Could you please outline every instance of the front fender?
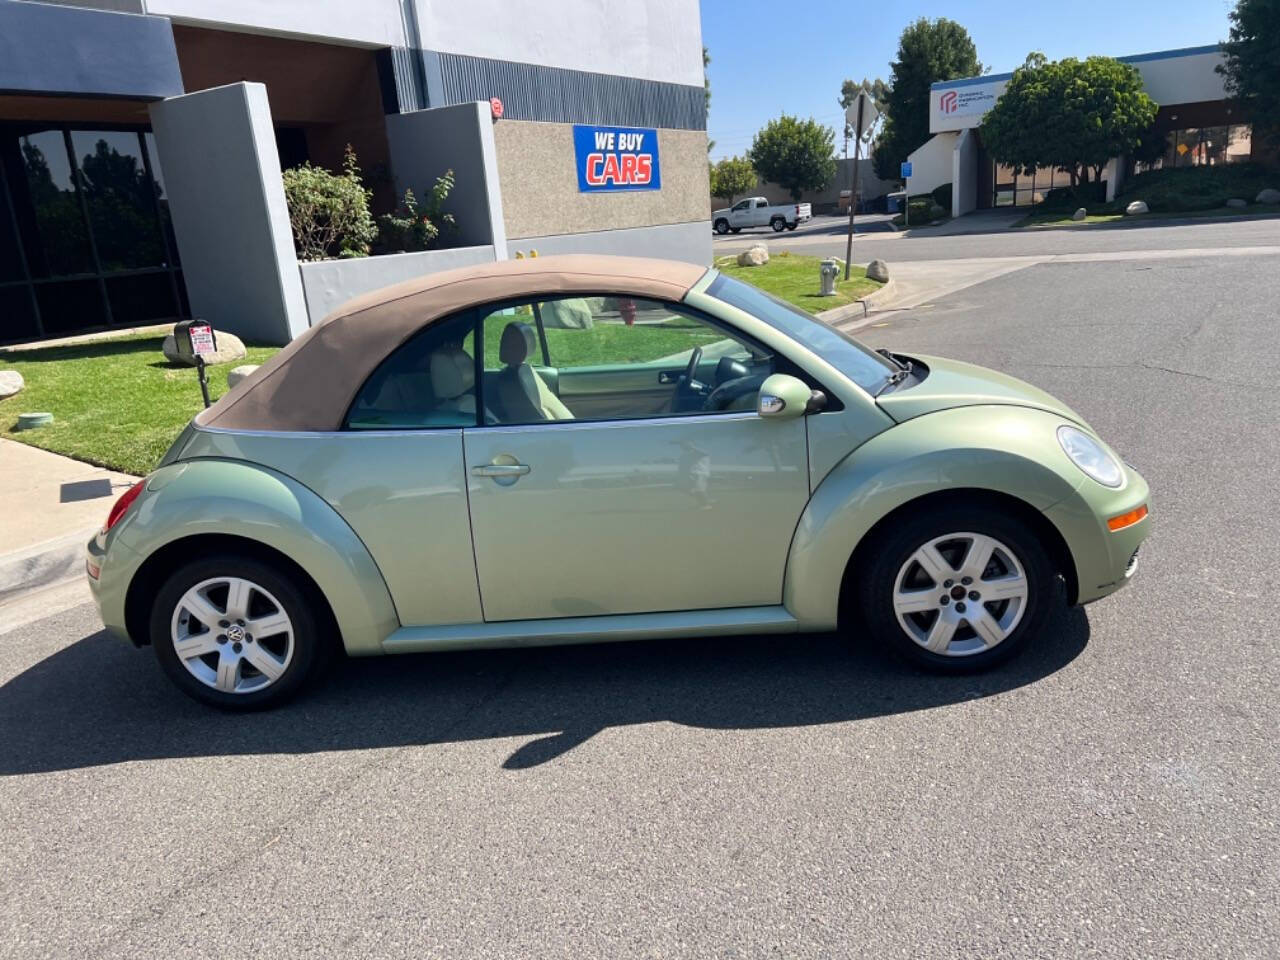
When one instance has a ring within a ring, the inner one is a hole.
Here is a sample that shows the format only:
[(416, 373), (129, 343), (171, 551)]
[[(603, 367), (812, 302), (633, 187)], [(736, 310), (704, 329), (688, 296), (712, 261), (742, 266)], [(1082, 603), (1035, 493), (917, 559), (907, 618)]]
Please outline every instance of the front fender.
[(1062, 451), (1054, 432), (1064, 419), (1044, 411), (1013, 406), (974, 406), (946, 410), (916, 418), (882, 432), (852, 452), (823, 479), (801, 517), (790, 550), (783, 591), (784, 603), (805, 629), (832, 629), (836, 626), (842, 582), (847, 563), (857, 545), (878, 521), (901, 505), (929, 494), (956, 489), (979, 489), (1011, 495), (1042, 512), (1070, 496), (1085, 478)]
[(354, 655), (382, 654), (381, 641), (399, 627), (397, 614), (382, 575), (360, 539), (332, 507), (312, 491), (291, 478), (259, 465), (213, 459), (188, 461), (163, 467), (149, 477), (144, 493), (102, 546), (104, 559), (98, 593), (106, 622), (118, 606), (121, 624), (127, 586), (145, 559), (167, 544), (183, 538), (209, 534), (238, 536), (273, 547), (297, 563), (315, 582), (331, 605), (347, 651)]

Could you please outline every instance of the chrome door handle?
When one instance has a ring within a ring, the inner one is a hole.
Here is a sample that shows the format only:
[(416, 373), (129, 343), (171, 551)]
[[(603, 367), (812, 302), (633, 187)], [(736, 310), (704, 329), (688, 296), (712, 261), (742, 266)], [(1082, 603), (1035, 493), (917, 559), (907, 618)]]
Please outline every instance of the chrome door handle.
[(471, 470), (472, 476), (494, 478), (514, 478), (528, 474), (532, 471), (530, 465), (518, 464), (494, 464), (474, 466)]

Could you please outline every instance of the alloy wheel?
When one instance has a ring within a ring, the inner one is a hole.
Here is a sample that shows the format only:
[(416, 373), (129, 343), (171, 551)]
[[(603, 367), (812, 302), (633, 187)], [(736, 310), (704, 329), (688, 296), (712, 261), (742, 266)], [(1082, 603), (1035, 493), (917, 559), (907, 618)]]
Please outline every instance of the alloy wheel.
[(901, 567), (895, 580), (892, 603), (898, 624), (914, 643), (931, 653), (948, 657), (962, 657), (980, 653), (999, 645), (1016, 629), (1028, 606), (1031, 586), (1023, 566), (1012, 549), (992, 536), (970, 532), (958, 532), (936, 537), (916, 549)]
[(206, 579), (188, 589), (176, 605), (171, 618), (171, 639), (179, 660), (187, 671), (204, 685), (225, 693), (242, 694), (266, 689), (283, 675), (293, 659), (295, 647), (293, 625), (284, 607), (268, 590), (250, 580), (230, 576)]

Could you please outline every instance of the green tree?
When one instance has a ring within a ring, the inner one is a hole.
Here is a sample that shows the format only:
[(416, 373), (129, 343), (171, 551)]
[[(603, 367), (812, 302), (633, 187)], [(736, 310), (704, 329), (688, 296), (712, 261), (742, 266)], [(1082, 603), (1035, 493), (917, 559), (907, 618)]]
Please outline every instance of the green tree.
[(1140, 147), (1155, 118), (1158, 106), (1144, 91), (1141, 76), (1134, 67), (1109, 57), (1090, 57), (1083, 61), (1071, 58), (1050, 63), (1041, 53), (1033, 53), (1014, 73), (1001, 96), (980, 125), (982, 141), (996, 161), (1028, 172), (1035, 167), (1049, 167), (1069, 171), (1073, 185), (1089, 181), (1090, 170), (1097, 180), (1110, 157), (1125, 155)]
[(1255, 134), (1273, 142), (1280, 139), (1280, 0), (1239, 0), (1230, 14), (1229, 40), (1224, 44), (1225, 62), (1216, 68), (1225, 78), (1226, 90), (1247, 112), (1253, 122)]
[(756, 172), (748, 159), (740, 157), (724, 158), (710, 167), (710, 176), (711, 192), (713, 196), (724, 198), (732, 203), (734, 197), (752, 190), (756, 187), (758, 180)]
[[(875, 139), (880, 130), (887, 115), (889, 88), (883, 79), (878, 77), (873, 80), (864, 77), (860, 84), (846, 78), (842, 84), (839, 104), (842, 110), (847, 109), (861, 91), (866, 90), (880, 113), (874, 124), (868, 125), (863, 137), (864, 147), (870, 145)], [(848, 141), (853, 135), (852, 127), (846, 120), (843, 133), (847, 153)]]
[(905, 28), (900, 38), (896, 59), (891, 64), (891, 76), (886, 97), (887, 115), (874, 155), (877, 175), (885, 179), (897, 178), (899, 163), (929, 139), (930, 88), (933, 83), (979, 75), (983, 72), (974, 44), (966, 29), (957, 22), (944, 18), (931, 21), (922, 17)]
[(771, 121), (755, 135), (747, 157), (759, 175), (767, 180), (775, 182), (789, 191), (793, 199), (798, 200), (804, 190), (822, 190), (832, 180), (836, 170), (833, 130), (812, 119), (800, 120), (794, 116), (785, 114)]

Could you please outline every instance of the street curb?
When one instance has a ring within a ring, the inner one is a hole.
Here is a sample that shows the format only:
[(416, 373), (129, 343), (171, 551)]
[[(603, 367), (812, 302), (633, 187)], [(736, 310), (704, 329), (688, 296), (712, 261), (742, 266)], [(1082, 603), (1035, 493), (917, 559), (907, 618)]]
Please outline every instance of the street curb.
[(820, 320), (830, 325), (836, 325), (855, 318), (862, 318), (877, 310), (882, 309), (884, 304), (897, 296), (898, 292), (895, 278), (891, 276), (881, 288), (854, 302), (834, 309), (820, 312), (814, 315)]
[(96, 530), (97, 526), (87, 528), (13, 552), (0, 555), (0, 604), (20, 593), (65, 582), (83, 575), (85, 546)]

